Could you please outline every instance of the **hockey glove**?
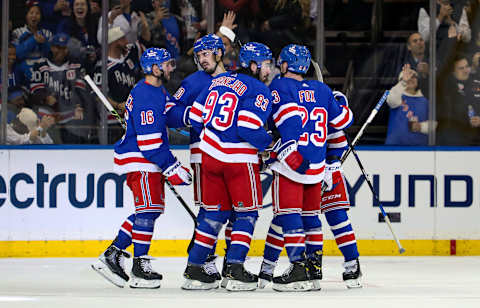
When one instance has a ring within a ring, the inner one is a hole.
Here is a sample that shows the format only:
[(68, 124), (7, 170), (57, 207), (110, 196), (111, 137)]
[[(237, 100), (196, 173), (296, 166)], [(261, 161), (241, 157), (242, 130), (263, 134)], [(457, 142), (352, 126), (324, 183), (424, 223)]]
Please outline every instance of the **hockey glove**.
[(260, 171), (264, 171), (270, 167), (270, 165), (277, 161), (277, 151), (281, 144), (281, 140), (279, 139), (274, 145), (270, 147), (265, 149), (266, 150), (259, 153), (259, 155), (261, 160)]
[(336, 161), (331, 163), (327, 163), (325, 168), (324, 183), (325, 187), (326, 187), (325, 191), (330, 191), (334, 189), (333, 177), (333, 173), (341, 170), (341, 163), (338, 161)]
[(302, 155), (297, 151), (297, 142), (293, 140), (290, 140), (279, 147), (277, 151), (277, 159), (287, 166), (291, 169), (301, 174), (305, 174), (305, 173), (309, 168), (310, 161), (304, 159)]
[(177, 161), (167, 168), (163, 173), (163, 174), (172, 185), (188, 185), (192, 183), (192, 176), (189, 170), (181, 165), (181, 164), (177, 159)]
[(340, 105), (348, 107), (348, 100), (347, 98), (342, 92), (338, 91), (333, 91), (334, 98), (338, 101)]

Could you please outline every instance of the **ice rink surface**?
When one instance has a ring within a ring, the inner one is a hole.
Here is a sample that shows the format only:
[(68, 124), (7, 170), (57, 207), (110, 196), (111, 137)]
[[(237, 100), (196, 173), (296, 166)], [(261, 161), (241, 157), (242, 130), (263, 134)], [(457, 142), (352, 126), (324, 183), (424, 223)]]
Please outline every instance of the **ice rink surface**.
[[(153, 261), (153, 267), (164, 275), (163, 283), (160, 289), (152, 290), (123, 289), (115, 287), (90, 268), (93, 259), (82, 258), (18, 259), (0, 259), (0, 307), (47, 307), (51, 308), (102, 307), (133, 307), (137, 308), (190, 307), (228, 308), (279, 307), (297, 308), (302, 307), (349, 307), (353, 308), (372, 307), (400, 307), (404, 308), (425, 307), (480, 307), (480, 257), (364, 257), (360, 258), (363, 274), (363, 288), (348, 290), (341, 279), (343, 258), (338, 257), (324, 257), (324, 278), (321, 291), (300, 293), (280, 293), (268, 288), (251, 292), (232, 293), (221, 289), (210, 291), (186, 291), (179, 289), (183, 281), (182, 275), (186, 262), (186, 258), (159, 258)], [(246, 268), (257, 273), (261, 261), (260, 257), (247, 260)], [(288, 266), (288, 259), (281, 258), (276, 274), (281, 272)], [(218, 257), (217, 265), (221, 266), (221, 261)]]

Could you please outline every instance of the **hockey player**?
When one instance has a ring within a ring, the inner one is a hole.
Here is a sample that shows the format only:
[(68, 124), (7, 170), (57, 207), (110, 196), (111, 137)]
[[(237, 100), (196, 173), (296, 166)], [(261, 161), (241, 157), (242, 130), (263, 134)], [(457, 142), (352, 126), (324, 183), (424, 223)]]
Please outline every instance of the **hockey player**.
[[(360, 279), (362, 275), (360, 268), (359, 255), (354, 231), (350, 222), (347, 212), (350, 202), (345, 179), (341, 166), (340, 159), (344, 152), (348, 147), (344, 132), (329, 126), (327, 139), (328, 145), (326, 161), (327, 163), (326, 168), (325, 181), (327, 188), (322, 197), (321, 210), (327, 221), (334, 236), (337, 246), (344, 257), (344, 261), (343, 266), (345, 270), (342, 275), (342, 277), (348, 288), (357, 288), (361, 287)], [(344, 94), (338, 91), (333, 91), (334, 95), (341, 106), (348, 106), (348, 101)]]
[[(281, 276), (273, 278), (273, 289), (280, 291), (306, 291), (320, 287), (309, 280), (321, 280), (321, 263), (322, 251), (318, 241), (322, 238), (321, 223), (318, 217), (320, 211), (322, 182), (324, 175), (326, 154), (327, 124), (339, 130), (352, 124), (353, 116), (348, 107), (338, 105), (329, 87), (319, 81), (303, 79), (303, 75), (307, 72), (311, 59), (310, 53), (306, 47), (292, 44), (282, 48), (278, 62), (283, 77), (272, 81), (270, 88), (273, 100), (272, 119), (281, 137), (274, 148), (278, 160), (271, 165), (274, 177), (272, 191), (274, 218), (278, 240), (283, 239), (291, 265), (289, 269)], [(261, 272), (273, 273), (273, 265), (263, 262)]]
[(258, 150), (263, 151), (271, 142), (271, 138), (263, 127), (271, 109), (271, 99), (269, 89), (260, 81), (271, 72), (272, 54), (268, 47), (259, 43), (247, 43), (241, 49), (239, 58), (243, 69), (249, 75), (243, 74), (222, 73), (212, 80), (211, 85), (201, 93), (194, 103), (190, 112), (191, 125), (200, 135), (199, 147), (202, 151), (201, 188), (201, 205), (205, 210), (205, 214), (198, 224), (195, 237), (195, 243), (189, 254), (188, 263), (184, 275), (186, 279), (182, 289), (210, 289), (218, 287), (215, 276), (206, 272), (202, 266), (216, 241), (219, 231), (234, 210), (236, 217), (232, 230), (230, 248), (227, 252), (225, 269), (226, 289), (232, 291), (255, 290), (258, 277), (246, 271), (243, 264), (248, 252), (258, 213), (258, 206), (262, 204), (262, 197), (259, 170)]
[[(328, 125), (327, 146), (325, 176), (324, 181), (328, 183), (327, 188), (322, 197), (321, 211), (325, 216), (335, 238), (337, 245), (344, 257), (345, 261), (343, 265), (345, 269), (342, 277), (348, 288), (356, 288), (361, 287), (359, 279), (361, 275), (360, 267), (358, 259), (359, 255), (353, 229), (347, 215), (347, 211), (350, 204), (344, 176), (340, 163), (340, 159), (347, 146), (347, 143), (344, 132)], [(278, 224), (277, 219), (273, 219), (266, 240), (264, 254), (264, 258), (259, 276), (259, 287), (262, 288), (273, 278), (273, 273), (276, 263), (284, 245), (284, 240), (281, 228)], [(323, 234), (321, 228), (315, 230), (311, 230), (307, 236), (306, 244), (307, 254), (311, 251), (323, 251)], [(322, 254), (317, 254), (317, 258), (311, 260), (311, 267), (320, 267), (314, 280), (321, 280)], [(348, 102), (344, 94), (335, 90), (333, 94), (339, 104), (344, 106), (348, 106)], [(319, 289), (319, 281), (314, 281), (316, 289)], [(314, 268), (311, 272), (315, 272)]]
[[(159, 288), (162, 275), (152, 269), (148, 252), (154, 229), (155, 220), (163, 213), (165, 205), (164, 201), (165, 195), (164, 188), (165, 178), (173, 185), (187, 185), (191, 183), (191, 174), (172, 154), (169, 147), (166, 124), (168, 118), (165, 114), (167, 92), (162, 83), (169, 79), (174, 67), (170, 54), (165, 49), (151, 48), (144, 52), (141, 58), (141, 65), (146, 77), (137, 83), (131, 92), (127, 100), (125, 117), (126, 121), (126, 131), (122, 139), (115, 144), (115, 170), (120, 173), (127, 173), (127, 183), (133, 194), (135, 206), (135, 214), (129, 216), (120, 229), (117, 238), (91, 267), (116, 285), (122, 288), (129, 279), (123, 264), (125, 257), (129, 256), (125, 249), (133, 243), (134, 247), (134, 255), (129, 287), (138, 288)], [(176, 121), (183, 122), (183, 118)]]
[[(214, 77), (225, 71), (222, 62), (225, 48), (221, 38), (214, 34), (208, 34), (195, 41), (194, 46), (194, 59), (199, 67), (198, 71), (193, 73), (184, 79), (176, 92), (173, 96), (176, 101), (167, 105), (169, 109), (168, 113), (184, 112), (185, 107), (189, 109), (193, 104), (194, 100), (198, 97), (202, 90), (208, 87)], [(202, 155), (199, 147), (200, 137), (192, 127), (190, 130), (190, 161), (193, 172), (193, 177), (194, 199), (195, 205), (200, 206), (201, 188), (200, 181), (201, 159)], [(218, 280), (222, 279), (215, 265), (215, 246), (206, 261), (205, 268), (207, 272), (215, 274)], [(197, 219), (201, 220), (205, 212), (204, 208), (200, 207)], [(227, 246), (228, 249), (228, 238), (231, 230), (231, 226), (227, 226), (226, 232)]]

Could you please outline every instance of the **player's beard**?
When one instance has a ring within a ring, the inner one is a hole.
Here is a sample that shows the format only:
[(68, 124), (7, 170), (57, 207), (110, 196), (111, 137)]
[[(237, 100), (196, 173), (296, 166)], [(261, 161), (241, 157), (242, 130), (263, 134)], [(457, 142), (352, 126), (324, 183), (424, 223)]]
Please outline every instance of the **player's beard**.
[(212, 74), (216, 71), (218, 64), (217, 62), (216, 62), (214, 67), (211, 69), (205, 68), (204, 69), (202, 65), (202, 67), (206, 73), (211, 75)]
[(167, 84), (171, 78), (173, 72), (170, 72), (168, 78), (168, 80), (164, 71), (163, 70), (161, 74), (158, 78), (157, 76), (158, 79), (159, 77), (162, 82), (162, 84)]

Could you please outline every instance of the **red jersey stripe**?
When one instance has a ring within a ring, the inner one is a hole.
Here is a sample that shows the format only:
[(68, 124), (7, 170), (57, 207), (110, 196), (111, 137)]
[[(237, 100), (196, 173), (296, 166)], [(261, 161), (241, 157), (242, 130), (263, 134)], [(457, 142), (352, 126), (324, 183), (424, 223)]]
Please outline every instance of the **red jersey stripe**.
[(204, 133), (203, 140), (218, 150), (226, 154), (248, 154), (255, 155), (258, 153), (257, 149), (239, 148), (224, 148), (214, 140), (205, 134)]
[(161, 143), (159, 144), (163, 143), (163, 140), (160, 138), (154, 138), (156, 139), (139, 140), (137, 140), (137, 142), (138, 146), (142, 146), (154, 144)]

